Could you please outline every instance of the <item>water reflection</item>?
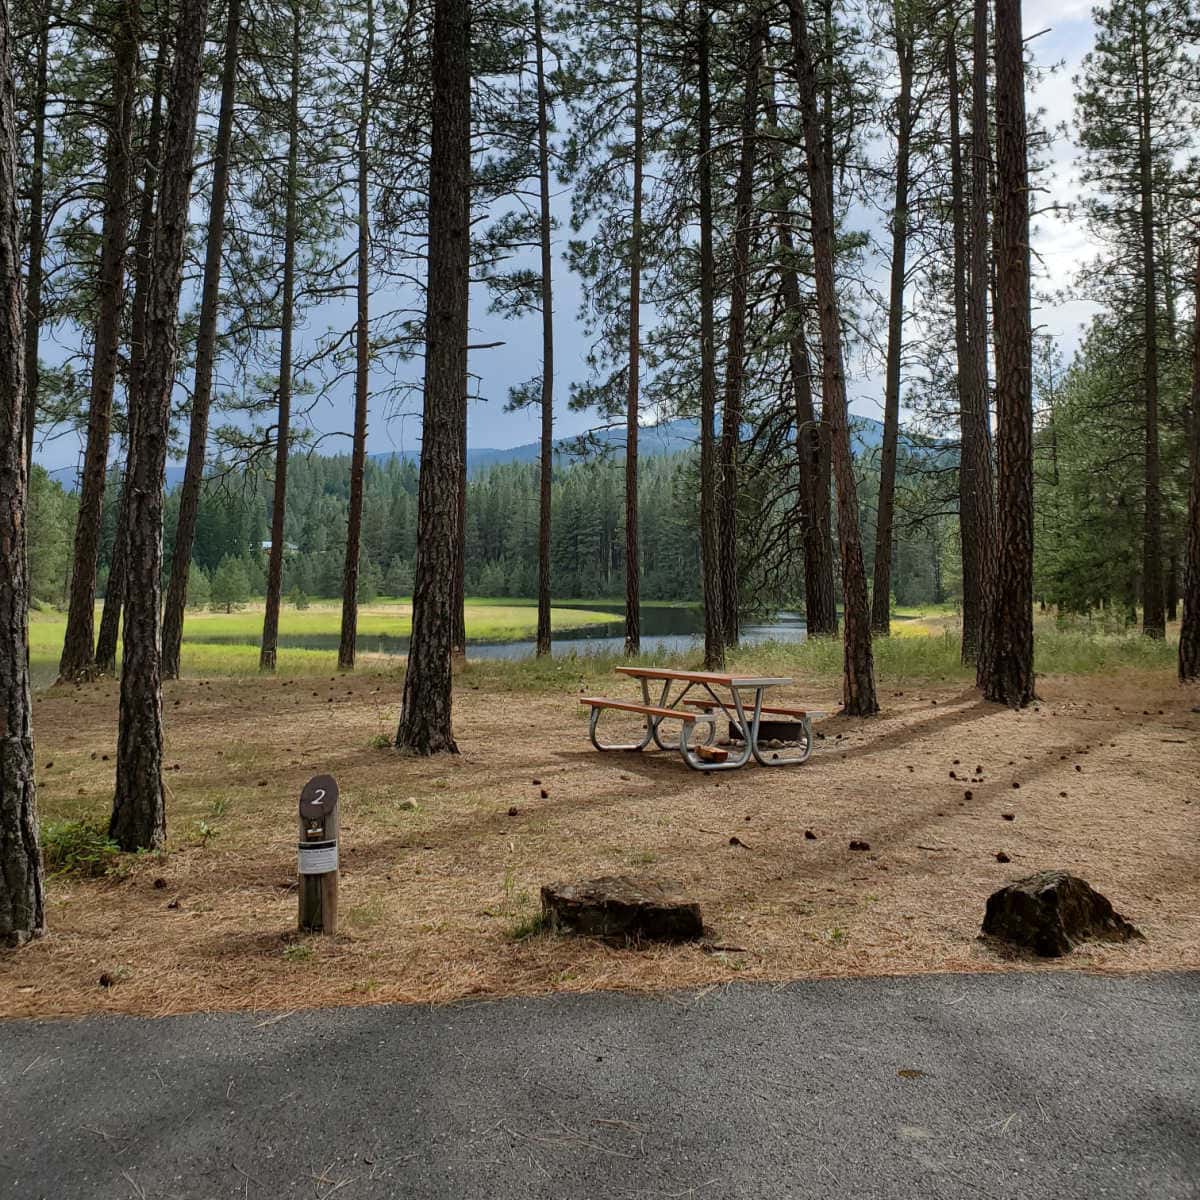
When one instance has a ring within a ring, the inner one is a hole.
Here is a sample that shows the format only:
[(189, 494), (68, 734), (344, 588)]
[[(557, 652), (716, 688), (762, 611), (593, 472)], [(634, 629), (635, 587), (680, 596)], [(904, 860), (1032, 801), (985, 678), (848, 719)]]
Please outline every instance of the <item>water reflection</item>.
[[(703, 636), (703, 618), (700, 608), (674, 607), (646, 607), (641, 612), (641, 645), (644, 653), (687, 651), (697, 645)], [(555, 633), (552, 638), (552, 652), (556, 654), (589, 654), (620, 653), (624, 646), (623, 605), (603, 604), (560, 605), (555, 608), (574, 607), (613, 614), (613, 621)], [(770, 641), (797, 643), (805, 641), (806, 631), (803, 616), (798, 612), (782, 611), (772, 621), (749, 621), (742, 626), (741, 642), (750, 645)], [(468, 642), (468, 658), (514, 660), (533, 656), (537, 647), (534, 640), (505, 642)], [(279, 635), (279, 648), (336, 651), (340, 640), (337, 633), (291, 635), (282, 630)], [(357, 648), (360, 653), (403, 655), (408, 651), (409, 637), (368, 634), (357, 637)], [(235, 637), (205, 637), (201, 634), (188, 640), (205, 641), (214, 644), (241, 644), (242, 640)]]

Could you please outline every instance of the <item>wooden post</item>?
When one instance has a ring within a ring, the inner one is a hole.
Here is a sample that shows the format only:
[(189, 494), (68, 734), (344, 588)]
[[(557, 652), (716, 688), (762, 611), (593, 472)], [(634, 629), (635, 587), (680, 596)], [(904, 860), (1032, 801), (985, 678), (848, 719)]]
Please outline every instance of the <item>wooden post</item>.
[(321, 932), (332, 935), (336, 930), (338, 887), (338, 819), (337, 809), (338, 787), (332, 776), (320, 775), (312, 778), (302, 790), (299, 803), (299, 909), (298, 926), (301, 932)]

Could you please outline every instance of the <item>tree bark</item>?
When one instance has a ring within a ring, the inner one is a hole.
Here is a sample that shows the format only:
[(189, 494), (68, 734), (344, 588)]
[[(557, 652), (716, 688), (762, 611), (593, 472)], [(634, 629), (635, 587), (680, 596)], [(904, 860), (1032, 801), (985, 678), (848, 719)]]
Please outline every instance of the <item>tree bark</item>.
[(153, 262), (146, 308), (146, 348), (131, 424), (127, 493), (127, 589), (114, 803), (109, 834), (125, 851), (161, 845), (165, 837), (165, 806), (161, 772), (163, 739), (161, 700), (159, 620), (164, 472), (178, 344), (177, 317), (182, 279), (208, 0), (182, 0), (179, 14), (154, 237)]
[(985, 698), (1019, 708), (1034, 699), (1032, 584), (1033, 561), (1032, 378), (1032, 341), (1030, 303), (1029, 200), (1025, 104), (1025, 83), (1020, 0), (995, 0), (996, 121), (996, 184), (997, 302), (995, 318), (998, 438), (998, 534), (987, 594), (986, 643), (981, 666)]
[(884, 410), (876, 536), (874, 559), (872, 631), (881, 635), (890, 635), (891, 576), (894, 527), (895, 488), (898, 445), (905, 289), (907, 265), (909, 172), (912, 119), (912, 95), (914, 40), (906, 0), (898, 0), (893, 9), (900, 88), (897, 101), (897, 153), (892, 235)]
[[(795, 439), (801, 512), (803, 517), (806, 636), (837, 636), (838, 628), (831, 535), (829, 475), (825, 467), (829, 459), (823, 448), (827, 442), (817, 421), (812, 388), (812, 366), (806, 331), (807, 316), (801, 293), (790, 211), (785, 206), (777, 212), (777, 231), (781, 254), (780, 283), (782, 298), (792, 320), (789, 341), (789, 367), (796, 427)], [(775, 187), (780, 198), (787, 194), (788, 178), (783, 157), (775, 140), (770, 142), (776, 161)], [(767, 92), (767, 101), (771, 124), (778, 129), (778, 108), (772, 91)]]
[(1193, 339), (1192, 385), (1190, 423), (1190, 481), (1187, 522), (1187, 533), (1183, 596), (1178, 663), (1178, 671), (1181, 682), (1194, 682), (1200, 679), (1200, 247), (1198, 254), (1195, 278), (1195, 321)]
[(26, 440), (20, 234), (16, 200), (18, 132), (11, 53), (11, 27), (8, 0), (0, 0), (0, 706), (0, 936), (0, 946), (17, 947), (45, 932), (45, 910), (35, 786), (31, 695), (27, 647), (28, 577), (25, 525), (27, 498)]
[(45, 141), (47, 124), (49, 21), (48, 0), (41, 0), (33, 101), (31, 116), (32, 130), (31, 174), (26, 246), (28, 261), (25, 291), (24, 362), (24, 439), (27, 475), (32, 463), (39, 389), (39, 352), (41, 328), (44, 244)]
[(643, 21), (642, 0), (634, 0), (634, 57), (633, 169), (629, 272), (629, 316), (626, 417), (625, 498), (625, 632), (624, 655), (634, 656), (640, 653), (640, 576), (638, 452), (640, 402), (640, 309), (643, 229), (644, 114)]
[(119, 497), (113, 547), (100, 625), (97, 635), (95, 661), (98, 675), (116, 676), (116, 653), (122, 608), (124, 603), (127, 556), (127, 517), (128, 509), (126, 497), (130, 451), (126, 450), (126, 468), (123, 474)]
[[(974, 13), (972, 89), (970, 201), (966, 309), (965, 358), (959, 357), (960, 428), (961, 434), (959, 477), (960, 507), (960, 538), (963, 572), (963, 615), (961, 659), (964, 664), (979, 663), (986, 640), (985, 592), (995, 551), (996, 521), (988, 371), (989, 217), (989, 185), (990, 145), (988, 127), (988, 0), (976, 0)], [(955, 196), (961, 196), (961, 182)]]
[[(171, 50), (172, 29), (169, 21), (160, 13), (160, 38), (155, 63), (151, 112), (143, 153), (143, 179), (135, 253), (135, 263), (127, 383), (127, 408), (131, 413), (138, 405), (137, 392), (141, 385), (141, 368), (146, 348), (146, 307), (153, 264), (154, 216), (162, 126), (163, 95)], [(119, 498), (113, 551), (96, 645), (96, 668), (98, 673), (111, 676), (116, 675), (116, 652), (125, 593), (127, 520), (128, 465), (131, 455), (130, 441), (127, 436), (126, 458)]]
[(739, 167), (735, 186), (732, 270), (719, 459), (718, 535), (723, 640), (728, 647), (738, 643), (740, 593), (737, 548), (738, 453), (741, 433), (751, 236), (754, 219), (753, 194), (764, 26), (761, 14), (752, 11), (749, 21), (740, 139)]
[(831, 165), (827, 160), (817, 99), (816, 79), (809, 40), (804, 0), (788, 0), (799, 104), (803, 121), (810, 195), (815, 278), (822, 341), (824, 417), (830, 431), (832, 470), (835, 478), (844, 611), (844, 710), (848, 715), (869, 716), (879, 712), (874, 679), (869, 599), (859, 529), (858, 506), (848, 423), (841, 326), (835, 275), (835, 227), (830, 191)]
[(553, 375), (554, 353), (551, 235), (550, 178), (548, 135), (549, 112), (544, 62), (543, 19), (541, 0), (534, 0), (533, 11), (536, 52), (536, 75), (538, 118), (542, 340), (541, 425), (539, 492), (537, 657), (551, 653), (551, 599), (550, 576), (551, 521), (551, 484), (553, 441)]
[(114, 77), (106, 155), (101, 250), (97, 287), (98, 304), (89, 398), (88, 430), (76, 528), (70, 597), (63, 649), (59, 666), (59, 679), (70, 681), (95, 676), (94, 621), (97, 567), (114, 392), (125, 292), (125, 269), (133, 163), (132, 136), (139, 39), (139, 0), (121, 0), (114, 38)]
[(710, 11), (706, 0), (698, 5), (697, 47), (698, 51), (698, 130), (697, 167), (699, 202), (701, 419), (700, 440), (700, 505), (702, 581), (704, 612), (704, 669), (719, 670), (724, 666), (724, 628), (717, 519), (717, 469), (715, 440), (716, 376), (714, 314), (715, 292), (715, 271), (713, 243), (711, 92), (710, 67)]
[(1158, 640), (1165, 637), (1162, 566), (1162, 511), (1159, 436), (1158, 299), (1155, 249), (1154, 160), (1146, 4), (1139, 6), (1139, 40), (1140, 84), (1137, 97), (1139, 124), (1139, 173), (1143, 290), (1143, 391), (1145, 407), (1144, 524), (1142, 570), (1143, 634)]
[(435, 0), (433, 22), (433, 115), (430, 159), (428, 269), (424, 397), (412, 630), (396, 744), (401, 750), (420, 755), (457, 751), (452, 728), (452, 642), (454, 622), (454, 573), (464, 532), (457, 501), (465, 483), (465, 455), (471, 158), (470, 135), (470, 20), (468, 0)]
[(216, 142), (196, 352), (196, 361), (187, 455), (181, 488), (175, 542), (163, 621), (163, 678), (175, 679), (180, 675), (180, 654), (190, 565), (203, 478), (216, 351), (222, 257), (240, 37), (241, 0), (229, 0), (228, 7)]
[(287, 475), (290, 435), (290, 409), (292, 386), (295, 289), (295, 261), (298, 236), (297, 204), (301, 38), (301, 16), (299, 0), (292, 0), (292, 35), (291, 42), (288, 121), (288, 149), (285, 187), (286, 195), (280, 353), (275, 461), (270, 547), (268, 563), (263, 630), (259, 671), (274, 672), (276, 668), (285, 532)]
[(370, 338), (370, 289), (369, 266), (370, 227), (370, 157), (369, 142), (371, 107), (371, 81), (375, 31), (374, 0), (366, 0), (366, 26), (362, 68), (363, 72), (357, 133), (357, 249), (356, 253), (357, 287), (355, 410), (346, 551), (343, 574), (342, 619), (338, 661), (340, 670), (354, 669), (356, 655), (359, 560), (360, 556), (369, 396)]

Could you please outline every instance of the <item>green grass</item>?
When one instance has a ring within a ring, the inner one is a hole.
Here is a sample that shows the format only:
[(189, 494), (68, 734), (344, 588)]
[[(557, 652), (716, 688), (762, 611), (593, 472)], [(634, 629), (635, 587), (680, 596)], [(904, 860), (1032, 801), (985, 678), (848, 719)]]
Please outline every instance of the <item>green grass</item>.
[[(531, 692), (566, 689), (590, 691), (612, 686), (612, 668), (624, 664), (654, 665), (690, 669), (701, 667), (700, 647), (679, 653), (647, 654), (628, 661), (618, 654), (574, 654), (512, 662), (472, 661), (464, 677), (470, 684), (496, 691)], [(1056, 628), (1052, 621), (1038, 620), (1035, 637), (1035, 670), (1044, 675), (1085, 675), (1123, 670), (1171, 670), (1175, 665), (1178, 640), (1155, 641), (1135, 632), (1113, 634)], [(881, 682), (903, 686), (914, 682), (971, 682), (975, 668), (961, 664), (959, 635), (956, 628), (930, 632), (916, 631), (873, 640), (876, 674)], [(769, 642), (730, 651), (726, 658), (729, 669), (755, 674), (786, 675), (802, 679), (838, 680), (844, 670), (841, 640), (822, 638), (799, 644)]]
[[(230, 614), (190, 609), (185, 620), (182, 665), (184, 675), (213, 676), (254, 674), (257, 670), (263, 615), (261, 602)], [(465, 607), (468, 640), (495, 642), (518, 641), (536, 636), (536, 602), (469, 598)], [(64, 613), (41, 611), (30, 614), (31, 663), (36, 686), (44, 686), (54, 680), (65, 629)], [(308, 609), (298, 610), (285, 602), (280, 617), (280, 637), (324, 637), (336, 639), (340, 632), (340, 602), (314, 602)], [(411, 604), (385, 600), (361, 607), (358, 622), (359, 637), (368, 643), (362, 648), (368, 652), (371, 636), (407, 637), (411, 631)], [(280, 674), (307, 675), (328, 673), (336, 666), (336, 649), (309, 649), (282, 647), (277, 654)], [(552, 625), (557, 630), (576, 629), (613, 621), (613, 615), (581, 608), (553, 608)], [(97, 606), (97, 628), (101, 609)]]
[[(1157, 642), (1134, 631), (1113, 631), (1088, 621), (1037, 617), (1035, 670), (1041, 674), (1095, 674), (1124, 669), (1167, 670), (1175, 666), (1177, 638)], [(575, 653), (540, 659), (470, 661), (462, 682), (500, 692), (536, 692), (590, 689), (609, 685), (613, 667), (625, 662), (696, 669), (700, 664), (699, 645), (683, 652), (646, 654), (632, 661), (613, 653)], [(877, 676), (887, 683), (970, 681), (974, 671), (959, 662), (959, 637), (952, 606), (925, 606), (897, 610), (902, 619), (891, 637), (874, 640)], [(262, 612), (250, 609), (230, 614), (190, 612), (184, 629), (183, 672), (191, 677), (252, 675), (257, 672)], [(730, 669), (813, 679), (837, 679), (842, 673), (842, 649), (839, 639), (813, 639), (802, 644), (770, 642), (729, 652)], [(520, 640), (534, 636), (536, 621), (535, 602), (471, 598), (467, 604), (467, 631), (471, 640)], [(35, 684), (42, 687), (53, 680), (66, 619), (59, 613), (31, 613), (30, 638)], [(281, 617), (281, 635), (337, 635), (341, 606), (328, 602), (299, 612), (286, 604)], [(299, 676), (328, 674), (335, 668), (336, 650), (281, 648), (278, 657), (278, 674)], [(365, 607), (360, 615), (360, 632), (405, 636), (410, 630), (409, 606), (385, 602)], [(577, 628), (611, 621), (611, 615), (582, 608), (554, 609), (556, 629)], [(240, 645), (210, 639), (244, 637)]]

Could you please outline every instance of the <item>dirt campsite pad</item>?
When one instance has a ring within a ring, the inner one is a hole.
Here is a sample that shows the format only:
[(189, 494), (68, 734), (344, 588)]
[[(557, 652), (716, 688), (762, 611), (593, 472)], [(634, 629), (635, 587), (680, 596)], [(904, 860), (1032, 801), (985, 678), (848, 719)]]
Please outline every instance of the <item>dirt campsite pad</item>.
[[(377, 672), (331, 679), (183, 681), (166, 685), (169, 844), (165, 853), (122, 858), (115, 875), (92, 880), (61, 874), (49, 882), (47, 937), (18, 954), (0, 957), (0, 1015), (43, 1016), (103, 1011), (160, 1014), (199, 1010), (289, 1010), (314, 1006), (606, 989), (652, 990), (754, 979), (1045, 968), (1049, 963), (1004, 958), (977, 939), (986, 896), (1005, 882), (1043, 868), (1061, 867), (1087, 878), (1147, 934), (1145, 943), (1087, 945), (1052, 967), (1120, 972), (1200, 967), (1200, 717), (1196, 695), (1178, 688), (1165, 672), (1040, 680), (1041, 704), (1020, 714), (981, 702), (974, 690), (916, 685), (883, 687), (884, 716), (868, 722), (829, 718), (807, 767), (699, 776), (666, 753), (600, 755), (590, 748), (577, 695), (603, 681), (570, 677), (556, 694), (505, 693), (492, 677), (475, 684), (468, 670), (455, 701), (461, 756), (414, 761), (387, 747), (399, 699), (399, 677)], [(677, 884), (701, 905), (711, 935), (701, 944), (637, 949), (539, 932), (538, 887), (554, 879), (642, 872)], [(43, 821), (106, 817), (113, 785), (116, 685), (53, 690), (36, 703), (39, 798)], [(341, 785), (341, 924), (335, 938), (296, 935), (295, 803), (306, 778), (328, 770)], [(836, 692), (827, 681), (794, 687), (780, 700), (836, 710)]]

